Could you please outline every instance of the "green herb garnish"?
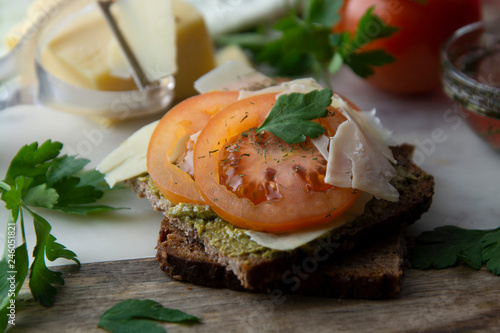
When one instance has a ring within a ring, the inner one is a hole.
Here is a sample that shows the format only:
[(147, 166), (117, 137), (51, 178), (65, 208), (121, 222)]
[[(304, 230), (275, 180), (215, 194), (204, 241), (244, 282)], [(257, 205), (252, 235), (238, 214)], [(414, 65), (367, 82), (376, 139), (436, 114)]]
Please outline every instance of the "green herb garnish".
[(318, 118), (325, 117), (329, 114), (327, 108), (331, 103), (332, 91), (327, 89), (321, 90), (314, 90), (306, 94), (294, 93), (280, 96), (267, 117), (260, 127), (256, 129), (257, 134), (261, 131), (268, 131), (282, 139), (289, 144), (300, 143), (305, 141), (306, 137), (315, 138), (324, 133), (325, 129), (320, 124), (311, 121)]
[(374, 74), (373, 67), (391, 63), (395, 61), (395, 58), (382, 49), (373, 50), (360, 52), (359, 49), (377, 39), (391, 36), (395, 32), (399, 29), (388, 25), (373, 13), (374, 7), (370, 7), (360, 20), (354, 37), (351, 37), (350, 33), (346, 32), (329, 35), (331, 46), (335, 48), (335, 53), (329, 64), (329, 71), (333, 73), (337, 71), (343, 62), (347, 65), (358, 75), (365, 78)]
[(480, 269), (483, 265), (495, 275), (500, 275), (500, 228), (489, 230), (464, 229), (454, 226), (443, 226), (430, 231), (423, 232), (416, 240), (416, 246), (411, 249), (410, 256), (412, 267), (423, 269), (435, 268), (440, 269), (455, 266), (459, 264), (465, 264), (475, 269)]
[[(64, 285), (62, 273), (50, 270), (46, 265), (45, 258), (51, 261), (62, 258), (74, 261), (78, 265), (80, 264), (75, 253), (69, 250), (63, 245), (56, 242), (56, 238), (52, 235), (50, 223), (32, 209), (36, 206), (63, 212), (84, 215), (90, 212), (107, 211), (116, 209), (105, 205), (90, 205), (103, 196), (103, 191), (109, 189), (102, 174), (94, 170), (82, 171), (83, 167), (88, 164), (89, 160), (65, 155), (59, 156), (63, 144), (48, 140), (40, 146), (36, 142), (22, 147), (12, 160), (3, 181), (0, 181), (0, 191), (1, 197), (10, 213), (8, 218), (3, 255), (0, 264), (0, 331), (5, 330), (9, 320), (9, 307), (15, 300), (28, 274), (29, 260), (25, 234), (25, 214), (32, 216), (36, 238), (36, 244), (33, 251), (33, 259), (29, 272), (29, 286), (34, 299), (44, 306), (52, 306), (57, 290), (53, 285)], [(21, 241), (21, 245), (17, 246), (17, 241)]]
[(157, 325), (155, 321), (178, 323), (199, 323), (200, 319), (196, 317), (179, 310), (173, 309), (165, 308), (160, 304), (151, 300), (143, 300), (129, 299), (116, 304), (102, 315), (99, 320), (98, 326), (105, 329), (110, 332), (126, 332), (131, 333), (138, 332), (143, 332), (160, 333), (165, 332), (165, 329)]
[(332, 28), (341, 18), (338, 12), (344, 0), (309, 0), (303, 11), (304, 15), (299, 15), (300, 10), (294, 10), (286, 17), (278, 21), (273, 27), (272, 31), (261, 30), (256, 32), (241, 33), (218, 37), (219, 44), (237, 44), (251, 51), (256, 61), (269, 64), (275, 69), (277, 75), (294, 76), (302, 75), (311, 72), (328, 85), (327, 72), (333, 74), (344, 64), (348, 65), (358, 76), (367, 77), (373, 74), (373, 67), (395, 62), (394, 57), (381, 49), (365, 51), (359, 50), (364, 46), (377, 39), (388, 37), (399, 29), (388, 25), (377, 16), (373, 14), (373, 7), (367, 10), (359, 23), (355, 34), (352, 38), (350, 32), (333, 33)]

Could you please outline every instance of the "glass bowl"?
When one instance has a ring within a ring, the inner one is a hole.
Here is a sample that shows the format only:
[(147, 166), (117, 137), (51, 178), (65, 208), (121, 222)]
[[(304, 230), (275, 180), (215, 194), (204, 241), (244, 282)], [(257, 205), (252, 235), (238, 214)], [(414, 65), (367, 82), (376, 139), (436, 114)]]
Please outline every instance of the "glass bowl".
[(500, 20), (488, 23), (478, 22), (467, 25), (457, 30), (443, 46), (441, 55), (442, 65), (442, 79), (444, 91), (460, 107), (463, 116), (472, 130), (494, 148), (500, 150)]

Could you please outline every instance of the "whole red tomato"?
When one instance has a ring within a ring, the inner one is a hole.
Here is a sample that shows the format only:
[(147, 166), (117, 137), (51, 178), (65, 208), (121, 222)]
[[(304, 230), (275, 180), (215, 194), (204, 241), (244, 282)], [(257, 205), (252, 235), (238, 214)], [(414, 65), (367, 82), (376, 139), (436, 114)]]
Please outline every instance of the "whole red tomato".
[(384, 90), (399, 93), (422, 93), (432, 90), (440, 85), (440, 69), (439, 50), (444, 41), (457, 29), (469, 23), (475, 22), (481, 19), (481, 0), (346, 0), (343, 10), (342, 22), (336, 28), (354, 33), (360, 19), (369, 7), (375, 6), (374, 13), (380, 17), (388, 24), (400, 29), (390, 37), (377, 40), (362, 48), (365, 50), (382, 48), (397, 58), (394, 63), (375, 68), (375, 74), (367, 79), (372, 84)]

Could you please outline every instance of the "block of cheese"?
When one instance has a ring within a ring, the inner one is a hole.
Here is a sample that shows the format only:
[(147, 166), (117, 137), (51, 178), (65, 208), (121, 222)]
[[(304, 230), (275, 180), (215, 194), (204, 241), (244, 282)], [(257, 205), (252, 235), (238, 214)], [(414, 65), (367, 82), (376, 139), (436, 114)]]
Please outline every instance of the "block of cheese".
[(217, 67), (229, 61), (239, 61), (243, 63), (248, 66), (252, 66), (251, 61), (240, 46), (236, 45), (229, 45), (224, 47), (217, 51), (215, 56)]
[(101, 13), (96, 9), (77, 17), (50, 41), (41, 51), (41, 62), (46, 69), (57, 77), (71, 84), (91, 89), (110, 91), (129, 90), (138, 89), (129, 74), (126, 78), (112, 75), (108, 62), (108, 53), (113, 37), (104, 20)]
[(197, 94), (192, 84), (200, 77), (215, 67), (214, 48), (202, 16), (193, 6), (181, 0), (173, 0), (173, 8), (175, 18), (177, 37), (177, 73), (175, 76), (176, 83), (175, 96), (178, 101), (190, 96)]
[[(48, 71), (63, 80), (75, 85), (92, 89), (109, 90), (124, 90), (135, 89), (135, 84), (128, 73), (123, 59), (116, 43), (101, 14), (95, 7), (95, 13), (88, 13), (77, 20), (71, 22), (72, 27), (68, 27), (53, 39), (42, 52), (42, 62)], [(174, 76), (176, 81), (175, 92), (176, 99), (180, 100), (195, 94), (193, 84), (195, 80), (215, 67), (214, 48), (202, 16), (195, 8), (181, 0), (173, 0), (172, 7), (174, 17), (176, 46), (172, 48), (173, 55), (177, 63), (177, 71)], [(14, 47), (18, 42), (35, 17), (54, 0), (35, 0), (28, 12), (28, 19), (12, 30), (6, 37), (9, 47)], [(157, 64), (150, 64), (149, 67), (155, 70), (159, 68)], [(148, 51), (154, 50), (154, 45)]]
[(176, 52), (171, 51), (175, 48), (175, 25), (172, 4), (172, 0), (148, 0), (146, 5), (142, 0), (121, 0), (115, 1), (112, 5), (112, 11), (116, 18), (117, 23), (130, 48), (131, 48), (141, 67), (149, 81), (155, 81), (166, 77), (176, 72)]

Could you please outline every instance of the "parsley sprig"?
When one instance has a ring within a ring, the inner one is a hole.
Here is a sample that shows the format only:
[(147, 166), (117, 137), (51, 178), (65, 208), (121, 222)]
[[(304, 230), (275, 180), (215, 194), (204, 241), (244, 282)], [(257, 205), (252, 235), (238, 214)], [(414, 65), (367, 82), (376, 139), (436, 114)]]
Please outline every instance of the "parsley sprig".
[(293, 93), (280, 96), (277, 100), (266, 119), (256, 131), (258, 133), (262, 131), (268, 131), (290, 144), (305, 142), (306, 137), (315, 138), (324, 133), (326, 129), (312, 120), (328, 116), (327, 106), (330, 106), (333, 92), (327, 88), (322, 90), (314, 90), (306, 94), (298, 93)]
[(349, 32), (332, 32), (332, 28), (341, 18), (338, 12), (344, 0), (309, 0), (303, 12), (303, 16), (299, 15), (299, 10), (294, 10), (286, 17), (280, 20), (273, 26), (273, 30), (259, 29), (259, 31), (227, 35), (218, 37), (219, 44), (237, 44), (251, 51), (257, 62), (270, 64), (275, 70), (277, 75), (295, 76), (311, 73), (329, 85), (327, 78), (328, 72), (334, 74), (344, 63), (358, 75), (366, 78), (374, 73), (373, 67), (395, 62), (394, 57), (382, 49), (363, 51), (362, 47), (377, 39), (388, 37), (399, 29), (388, 25), (373, 13), (373, 7), (369, 8), (359, 22), (354, 36)]
[[(102, 174), (95, 170), (82, 171), (90, 160), (64, 155), (60, 156), (62, 144), (48, 140), (39, 146), (36, 142), (22, 147), (11, 162), (4, 179), (0, 183), (0, 195), (10, 213), (8, 218), (4, 249), (0, 264), (0, 331), (6, 330), (8, 307), (18, 294), (29, 272), (29, 286), (34, 299), (44, 306), (52, 306), (57, 290), (54, 285), (64, 285), (62, 273), (47, 269), (45, 258), (51, 261), (61, 258), (71, 260), (80, 265), (77, 255), (58, 242), (51, 232), (51, 224), (33, 209), (39, 207), (63, 212), (84, 215), (91, 212), (100, 212), (116, 209), (105, 205), (92, 205), (103, 196), (104, 191), (108, 189)], [(30, 268), (25, 232), (25, 215), (31, 215), (36, 236), (36, 244), (33, 251), (33, 261)], [(21, 245), (16, 246), (19, 240)]]
[(430, 231), (423, 232), (416, 240), (416, 245), (411, 249), (410, 254), (411, 263), (414, 268), (426, 269), (433, 268), (440, 269), (455, 266), (459, 264), (465, 264), (475, 269), (480, 269), (483, 265), (495, 275), (500, 275), (500, 228), (488, 230), (465, 229), (454, 226), (443, 226)]
[(99, 319), (98, 326), (110, 332), (147, 332), (160, 333), (165, 332), (165, 329), (157, 325), (155, 321), (190, 324), (199, 323), (201, 319), (176, 309), (165, 308), (160, 304), (151, 300), (128, 299), (116, 304), (105, 312)]

